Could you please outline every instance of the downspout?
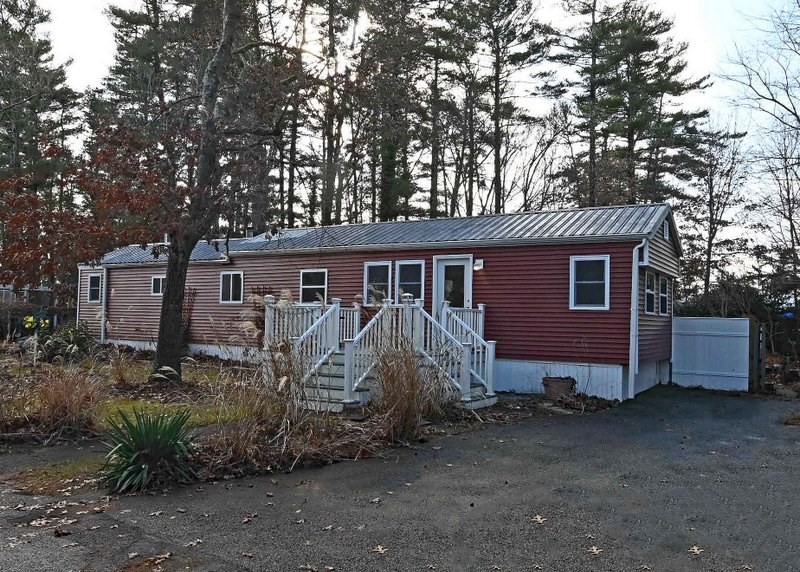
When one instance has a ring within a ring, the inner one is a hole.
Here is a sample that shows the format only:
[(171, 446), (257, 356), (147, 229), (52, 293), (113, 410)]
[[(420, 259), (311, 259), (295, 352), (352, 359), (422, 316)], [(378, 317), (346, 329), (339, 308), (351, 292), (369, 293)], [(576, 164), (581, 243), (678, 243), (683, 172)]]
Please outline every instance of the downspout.
[(629, 348), (628, 373), (628, 398), (631, 399), (635, 397), (635, 377), (638, 372), (639, 318), (639, 285), (640, 269), (639, 262), (641, 249), (646, 246), (648, 239), (644, 238), (642, 242), (633, 249), (632, 258), (631, 292), (630, 317)]
[(106, 324), (107, 300), (108, 278), (108, 271), (107, 267), (103, 267), (102, 290), (101, 315), (100, 341), (101, 345), (106, 343)]
[(80, 320), (80, 303), (81, 297), (82, 275), (82, 270), (80, 265), (78, 265), (77, 287), (76, 306), (76, 312), (75, 319), (76, 325)]

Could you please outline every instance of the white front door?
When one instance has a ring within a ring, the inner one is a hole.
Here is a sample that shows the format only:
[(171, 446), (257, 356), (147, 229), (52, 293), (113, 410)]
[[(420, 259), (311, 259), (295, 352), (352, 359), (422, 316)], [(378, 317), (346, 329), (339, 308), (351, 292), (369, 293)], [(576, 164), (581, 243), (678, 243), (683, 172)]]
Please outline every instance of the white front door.
[(472, 308), (472, 256), (467, 256), (450, 256), (434, 257), (434, 287), (433, 310), (438, 317), (444, 301), (449, 301), (452, 308)]

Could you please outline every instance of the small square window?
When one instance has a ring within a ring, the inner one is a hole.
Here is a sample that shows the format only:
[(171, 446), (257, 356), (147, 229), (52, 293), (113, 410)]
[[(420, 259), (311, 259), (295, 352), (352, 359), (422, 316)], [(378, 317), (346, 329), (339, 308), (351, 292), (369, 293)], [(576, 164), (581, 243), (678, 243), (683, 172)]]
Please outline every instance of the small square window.
[(570, 309), (599, 310), (608, 310), (610, 306), (610, 295), (609, 274), (610, 258), (607, 254), (600, 256), (573, 256), (570, 260)]
[(397, 261), (396, 266), (397, 283), (396, 285), (397, 301), (400, 302), (403, 294), (410, 294), (416, 299), (424, 299), (424, 261)]
[(101, 291), (102, 275), (88, 275), (88, 281), (87, 302), (101, 302)]
[(221, 272), (220, 289), (220, 303), (242, 303), (243, 299), (243, 272)]
[(670, 228), (669, 221), (665, 220), (663, 224), (663, 238), (666, 240), (670, 240)]
[(327, 269), (314, 269), (312, 270), (301, 270), (300, 303), (324, 303), (327, 299)]
[(650, 272), (646, 272), (645, 277), (645, 313), (650, 314), (655, 314), (656, 310), (655, 308), (656, 300), (655, 294), (656, 282), (656, 278), (654, 274)]
[(391, 262), (369, 262), (365, 264), (365, 279), (364, 300), (369, 304), (379, 304), (392, 295), (391, 288)]
[(660, 279), (659, 302), (659, 313), (662, 315), (669, 315), (669, 296), (671, 287), (670, 280), (667, 278), (662, 276)]
[(166, 280), (165, 276), (152, 276), (151, 279), (151, 295), (156, 296), (162, 296), (164, 292), (165, 288)]

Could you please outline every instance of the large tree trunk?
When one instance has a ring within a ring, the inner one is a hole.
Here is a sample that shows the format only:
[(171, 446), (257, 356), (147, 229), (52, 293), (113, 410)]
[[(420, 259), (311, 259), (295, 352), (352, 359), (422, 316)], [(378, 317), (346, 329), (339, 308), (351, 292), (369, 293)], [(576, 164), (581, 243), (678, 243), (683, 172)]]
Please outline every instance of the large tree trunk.
[(167, 276), (160, 317), (158, 341), (154, 365), (155, 369), (167, 366), (181, 375), (181, 362), (183, 342), (183, 307), (186, 277), (191, 253), (196, 244), (215, 222), (217, 214), (212, 201), (218, 165), (217, 108), (219, 91), (232, 49), (233, 39), (241, 20), (241, 0), (225, 0), (222, 33), (216, 51), (206, 67), (200, 94), (201, 125), (197, 167), (196, 187), (189, 206), (189, 220), (180, 232), (172, 234), (168, 251)]
[(430, 218), (437, 218), (439, 209), (438, 205), (439, 201), (438, 182), (439, 166), (438, 162), (440, 145), (439, 138), (439, 114), (438, 110), (439, 98), (439, 52), (438, 54), (439, 42), (437, 38), (436, 48), (437, 48), (434, 60), (434, 65), (431, 101), (431, 177), (429, 207), (429, 214)]
[(503, 212), (504, 204), (504, 195), (502, 181), (502, 141), (501, 118), (501, 107), (502, 103), (501, 92), (501, 57), (499, 45), (495, 45), (495, 49), (493, 71), (493, 107), (492, 111), (493, 131), (493, 148), (494, 170), (493, 184), (494, 190), (494, 212), (498, 214)]

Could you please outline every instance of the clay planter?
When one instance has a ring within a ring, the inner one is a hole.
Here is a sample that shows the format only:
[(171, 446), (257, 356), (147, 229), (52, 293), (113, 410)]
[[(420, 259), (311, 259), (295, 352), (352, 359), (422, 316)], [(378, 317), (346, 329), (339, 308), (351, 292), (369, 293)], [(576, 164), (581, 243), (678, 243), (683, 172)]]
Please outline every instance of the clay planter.
[(543, 383), (545, 395), (549, 400), (556, 401), (559, 397), (575, 395), (576, 381), (573, 377), (543, 377)]

